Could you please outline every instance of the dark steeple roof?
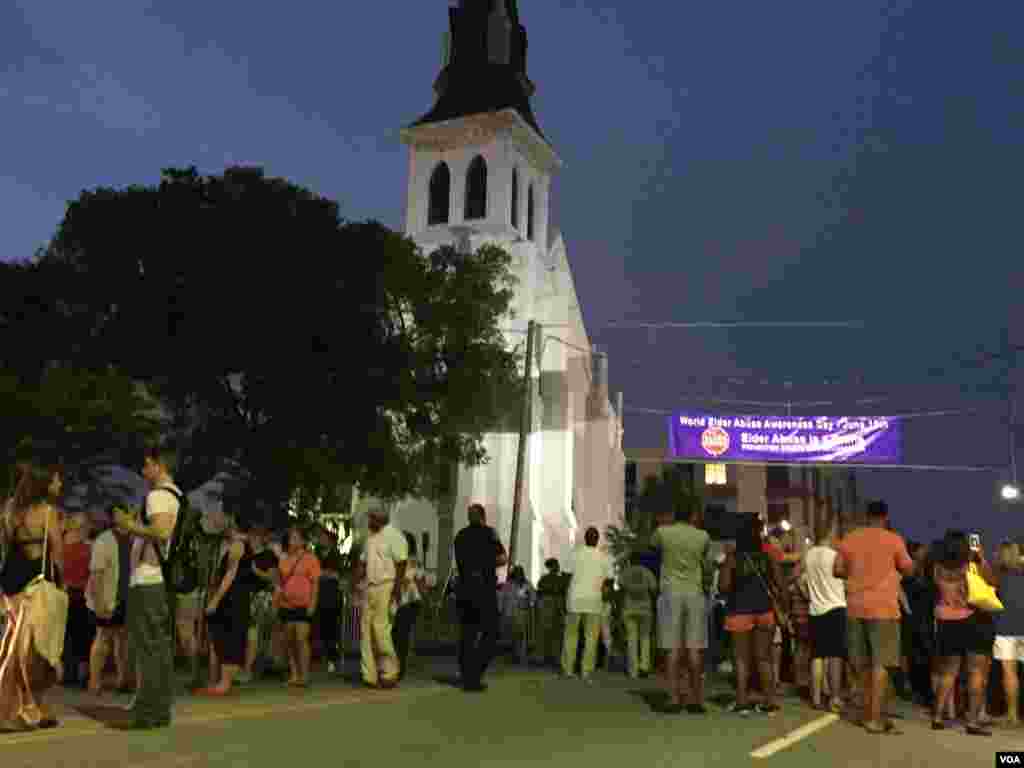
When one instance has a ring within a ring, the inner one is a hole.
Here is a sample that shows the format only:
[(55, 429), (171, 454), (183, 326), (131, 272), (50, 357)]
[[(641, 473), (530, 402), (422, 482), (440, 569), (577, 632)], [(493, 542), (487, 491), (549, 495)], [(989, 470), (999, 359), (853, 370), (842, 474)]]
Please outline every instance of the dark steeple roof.
[(449, 29), (447, 61), (433, 86), (438, 97), (432, 110), (415, 122), (413, 126), (445, 121), (469, 115), (514, 109), (543, 139), (543, 135), (529, 102), (536, 88), (526, 75), (527, 37), (525, 27), (520, 23), (516, 0), (459, 0), (458, 7), (449, 7)]

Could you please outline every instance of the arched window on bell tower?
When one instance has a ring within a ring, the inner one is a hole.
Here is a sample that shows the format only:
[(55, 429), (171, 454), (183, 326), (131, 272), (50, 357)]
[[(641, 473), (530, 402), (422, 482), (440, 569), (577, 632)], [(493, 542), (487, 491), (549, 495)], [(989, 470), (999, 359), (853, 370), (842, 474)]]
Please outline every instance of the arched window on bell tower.
[(528, 187), (527, 202), (527, 239), (532, 241), (534, 239), (535, 225), (535, 209), (534, 188), (532, 184)]
[(519, 216), (519, 177), (517, 168), (513, 168), (511, 190), (511, 225), (513, 229), (519, 229), (520, 225)]
[(440, 162), (432, 173), (429, 182), (429, 193), (428, 226), (450, 223), (450, 198), (451, 176), (449, 168), (446, 163)]
[(468, 220), (483, 219), (487, 217), (487, 168), (486, 163), (482, 157), (478, 155), (471, 162), (467, 173), (466, 184), (465, 219)]

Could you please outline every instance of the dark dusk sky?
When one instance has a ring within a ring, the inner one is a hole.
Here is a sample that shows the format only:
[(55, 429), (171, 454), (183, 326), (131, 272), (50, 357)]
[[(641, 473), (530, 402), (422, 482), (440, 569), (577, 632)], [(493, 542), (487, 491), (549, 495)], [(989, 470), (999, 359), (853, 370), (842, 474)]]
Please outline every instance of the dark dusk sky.
[[(1002, 328), (1022, 344), (1019, 208), (1024, 148), (1024, 5), (1013, 3), (739, 1), (642, 4), (624, 0), (519, 0), (530, 38), (529, 71), (538, 87), (534, 111), (566, 165), (556, 187), (556, 218), (565, 235), (591, 338), (609, 351), (611, 384), (632, 408), (673, 410), (698, 397), (832, 402), (800, 413), (891, 414), (925, 410), (980, 409), (972, 416), (917, 418), (908, 426), (907, 460), (916, 464), (1007, 464), (1005, 400), (987, 381), (995, 369), (964, 369), (956, 357), (999, 345)], [(0, 4), (0, 259), (27, 257), (53, 233), (67, 202), (85, 188), (157, 182), (161, 166), (194, 164), (212, 174), (233, 163), (254, 163), (338, 200), (345, 216), (400, 226), (408, 161), (396, 131), (429, 108), (446, 24), (446, 0), (407, 2), (175, 3), (164, 1), (83, 4), (64, 0), (16, 0)], [(956, 521), (982, 531), (988, 541), (1024, 531), (1024, 505), (1011, 510), (994, 503), (999, 474), (888, 471), (865, 474), (865, 492), (889, 498), (898, 525), (915, 537), (932, 537)], [(860, 320), (867, 325), (857, 330), (635, 330), (607, 328), (611, 322)], [(664, 418), (632, 409), (626, 413), (626, 447), (653, 447), (663, 440)]]

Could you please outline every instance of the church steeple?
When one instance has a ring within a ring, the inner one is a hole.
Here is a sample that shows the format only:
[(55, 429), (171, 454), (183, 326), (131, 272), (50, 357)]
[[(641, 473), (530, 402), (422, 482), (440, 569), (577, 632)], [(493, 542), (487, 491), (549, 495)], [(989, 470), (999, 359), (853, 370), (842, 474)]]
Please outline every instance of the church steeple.
[(536, 89), (526, 74), (527, 52), (527, 33), (519, 18), (517, 0), (459, 0), (457, 7), (449, 7), (449, 29), (445, 40), (441, 71), (434, 85), (437, 100), (432, 110), (415, 122), (414, 126), (445, 121), (476, 114), (513, 109), (544, 139), (543, 135), (529, 102)]

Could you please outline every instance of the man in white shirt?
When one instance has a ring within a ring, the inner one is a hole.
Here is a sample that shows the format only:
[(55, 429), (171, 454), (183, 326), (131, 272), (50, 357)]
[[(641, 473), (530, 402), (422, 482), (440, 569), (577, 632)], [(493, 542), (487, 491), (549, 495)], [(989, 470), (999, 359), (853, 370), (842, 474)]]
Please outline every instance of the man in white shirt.
[(837, 556), (836, 537), (822, 530), (818, 537), (818, 543), (806, 552), (804, 560), (804, 576), (810, 601), (809, 612), (809, 623), (812, 663), (812, 701), (815, 708), (823, 709), (822, 700), (825, 677), (827, 670), (830, 695), (829, 709), (837, 714), (842, 709), (840, 697), (843, 664), (847, 656), (847, 626), (845, 586), (843, 581), (834, 577), (834, 564)]
[(361, 669), (363, 682), (369, 686), (387, 689), (397, 687), (400, 672), (400, 664), (392, 639), (392, 603), (397, 607), (400, 601), (408, 556), (408, 543), (403, 533), (391, 525), (389, 513), (384, 508), (376, 508), (369, 513), (369, 535), (361, 555), (361, 567), (359, 576), (366, 578), (366, 594), (361, 616)]
[(592, 526), (585, 532), (585, 545), (572, 553), (568, 569), (572, 576), (567, 597), (567, 615), (562, 658), (562, 673), (565, 678), (575, 677), (574, 671), (581, 626), (584, 634), (584, 654), (581, 667), (581, 674), (584, 681), (589, 683), (595, 667), (598, 638), (601, 630), (603, 603), (603, 589), (614, 580), (613, 562), (609, 556), (598, 549), (599, 531)]
[(183, 496), (171, 477), (177, 462), (176, 452), (166, 447), (153, 446), (146, 449), (142, 473), (151, 488), (146, 497), (142, 521), (137, 520), (129, 513), (122, 511), (116, 513), (115, 524), (120, 530), (133, 536), (130, 583), (127, 611), (127, 627), (138, 677), (138, 687), (133, 709), (133, 729), (150, 729), (170, 725), (174, 688), (174, 651), (170, 628), (168, 599), (156, 546), (166, 558)]

